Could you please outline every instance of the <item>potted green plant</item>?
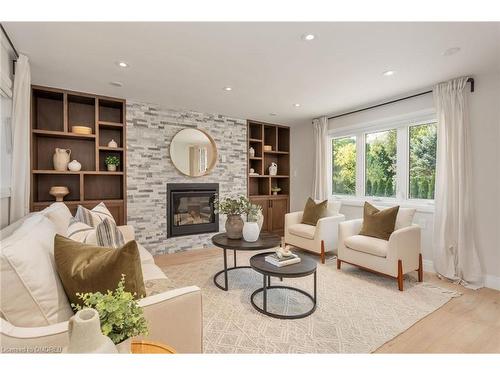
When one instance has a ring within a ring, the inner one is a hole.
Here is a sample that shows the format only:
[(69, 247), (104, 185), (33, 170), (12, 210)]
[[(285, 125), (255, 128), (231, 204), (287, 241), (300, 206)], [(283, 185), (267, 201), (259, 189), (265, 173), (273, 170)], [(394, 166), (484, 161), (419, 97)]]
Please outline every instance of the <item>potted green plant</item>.
[(118, 156), (110, 155), (105, 158), (105, 163), (107, 167), (108, 171), (116, 171), (117, 168), (120, 164), (120, 160)]
[(282, 189), (276, 186), (274, 187), (272, 187), (271, 190), (273, 194), (273, 195), (277, 195)]
[(227, 215), (225, 226), (227, 237), (231, 239), (241, 239), (243, 230), (244, 223), (241, 217), (241, 214), (245, 213), (249, 202), (246, 197), (241, 195), (241, 196), (235, 198), (229, 197), (221, 199), (217, 196), (214, 203), (215, 211), (222, 214)]
[(140, 335), (147, 335), (148, 331), (147, 322), (144, 316), (143, 310), (140, 306), (132, 293), (125, 291), (125, 275), (123, 275), (115, 291), (100, 292), (90, 293), (77, 293), (77, 295), (82, 301), (82, 306), (78, 304), (72, 304), (73, 309), (77, 311), (88, 308), (92, 308), (98, 311), (102, 333), (110, 338), (117, 347), (119, 352), (127, 352), (131, 349), (127, 339)]
[(243, 237), (245, 241), (250, 242), (255, 242), (259, 237), (260, 231), (259, 220), (262, 216), (261, 207), (258, 205), (248, 202), (246, 209), (247, 220), (244, 224), (243, 229)]

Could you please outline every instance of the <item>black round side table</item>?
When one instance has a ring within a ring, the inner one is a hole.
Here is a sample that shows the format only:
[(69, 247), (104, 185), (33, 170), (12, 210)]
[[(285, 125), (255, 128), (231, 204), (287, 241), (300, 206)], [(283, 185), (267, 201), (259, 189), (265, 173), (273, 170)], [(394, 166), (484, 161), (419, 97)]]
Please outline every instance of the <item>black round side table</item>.
[[(317, 302), (317, 274), (316, 272), (317, 266), (316, 262), (306, 257), (302, 257), (300, 263), (279, 267), (273, 265), (265, 261), (265, 257), (273, 253), (269, 252), (255, 255), (250, 258), (250, 265), (254, 270), (263, 275), (263, 287), (254, 291), (251, 296), (251, 304), (256, 310), (264, 314), (275, 318), (286, 319), (298, 319), (306, 317), (310, 315), (316, 310)], [(270, 289), (284, 289), (296, 291), (308, 297), (313, 303), (313, 307), (308, 311), (301, 314), (290, 315), (286, 315), (269, 312), (267, 309), (267, 291)], [(271, 285), (271, 277), (288, 278), (298, 278), (307, 276), (313, 274), (314, 286), (313, 296), (307, 292), (294, 287), (278, 285)], [(262, 307), (257, 306), (254, 301), (254, 297), (261, 292), (263, 293), (263, 302)]]
[[(233, 239), (229, 239), (225, 233), (221, 233), (212, 237), (212, 241), (214, 245), (223, 249), (224, 263), (224, 269), (216, 273), (213, 278), (214, 284), (222, 290), (227, 291), (228, 289), (228, 271), (236, 269), (247, 268), (252, 268), (249, 266), (237, 266), (236, 257), (236, 251), (251, 251), (264, 250), (279, 246), (281, 242), (281, 237), (272, 233), (261, 233), (258, 240), (254, 242), (247, 242), (242, 239), (235, 240)], [(234, 266), (227, 268), (227, 250), (233, 250), (234, 262)], [(224, 272), (225, 279), (224, 280), (224, 287), (217, 282), (217, 277)]]

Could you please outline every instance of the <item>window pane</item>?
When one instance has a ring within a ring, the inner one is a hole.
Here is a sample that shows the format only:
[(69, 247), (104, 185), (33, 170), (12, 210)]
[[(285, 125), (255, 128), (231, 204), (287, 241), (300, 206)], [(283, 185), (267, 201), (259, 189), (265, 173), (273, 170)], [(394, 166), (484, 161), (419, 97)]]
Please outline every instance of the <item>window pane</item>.
[(365, 166), (366, 170), (365, 175), (366, 175), (365, 196), (390, 197), (395, 197), (396, 185), (396, 147), (397, 131), (394, 129), (392, 130), (366, 134), (366, 143), (365, 154), (366, 162)]
[(434, 199), (435, 176), (437, 136), (436, 129), (436, 123), (414, 126), (409, 127), (409, 195), (410, 199)]
[(333, 158), (332, 165), (332, 190), (333, 194), (355, 195), (356, 183), (356, 137), (349, 137), (334, 139), (332, 141)]

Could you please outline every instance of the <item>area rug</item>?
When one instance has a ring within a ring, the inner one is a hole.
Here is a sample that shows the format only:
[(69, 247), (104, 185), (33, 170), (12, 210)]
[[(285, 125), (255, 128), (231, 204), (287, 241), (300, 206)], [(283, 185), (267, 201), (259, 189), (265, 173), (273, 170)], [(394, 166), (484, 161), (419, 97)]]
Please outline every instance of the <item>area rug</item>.
[[(223, 267), (222, 254), (212, 259), (162, 268), (174, 287), (196, 285), (201, 288), (203, 301), (204, 353), (370, 353), (455, 297), (460, 294), (428, 283), (419, 283), (411, 276), (405, 276), (405, 292), (400, 292), (394, 279), (373, 274), (345, 264), (339, 272), (336, 268), (335, 262), (331, 260), (324, 265), (318, 264), (318, 302), (316, 311), (306, 318), (295, 320), (284, 320), (268, 317), (255, 310), (250, 303), (250, 294), (262, 286), (262, 275), (251, 269), (241, 269), (229, 271), (229, 291), (224, 291), (213, 285), (212, 276)], [(292, 314), (307, 311), (313, 305), (304, 295), (291, 291), (276, 289), (268, 291), (268, 309), (274, 312)], [(313, 293), (313, 275), (298, 279), (272, 279), (272, 284), (294, 286)], [(238, 252), (238, 265), (248, 264), (248, 260), (252, 253)], [(256, 303), (261, 306), (262, 298), (256, 298)], [(224, 276), (220, 275), (218, 280), (222, 285)]]

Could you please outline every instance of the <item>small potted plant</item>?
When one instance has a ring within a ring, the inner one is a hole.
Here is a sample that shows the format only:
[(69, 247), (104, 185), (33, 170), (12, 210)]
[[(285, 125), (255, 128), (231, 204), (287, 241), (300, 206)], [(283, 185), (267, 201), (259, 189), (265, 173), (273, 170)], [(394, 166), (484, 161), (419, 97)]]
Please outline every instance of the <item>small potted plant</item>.
[(120, 165), (120, 160), (118, 156), (110, 155), (105, 158), (105, 163), (107, 166), (108, 171), (116, 171), (118, 166)]
[(250, 242), (255, 242), (259, 237), (260, 231), (260, 227), (258, 222), (262, 215), (261, 206), (248, 202), (246, 209), (247, 220), (244, 224), (243, 229), (243, 237), (245, 241)]
[(104, 294), (100, 292), (90, 293), (77, 293), (77, 295), (82, 301), (82, 307), (78, 304), (71, 304), (74, 310), (79, 311), (83, 309), (92, 308), (98, 311), (100, 322), (101, 330), (104, 335), (109, 337), (117, 347), (119, 352), (130, 352), (130, 346), (129, 339), (136, 336), (148, 334), (147, 322), (144, 316), (143, 310), (140, 306), (132, 293), (125, 291), (125, 275), (123, 275), (115, 291), (108, 291)]
[(221, 199), (217, 197), (214, 203), (215, 211), (222, 214), (226, 215), (227, 217), (225, 225), (226, 233), (227, 237), (231, 239), (241, 239), (243, 230), (244, 223), (241, 217), (241, 214), (245, 213), (248, 205), (248, 199), (244, 196), (240, 196), (235, 198), (229, 197)]

